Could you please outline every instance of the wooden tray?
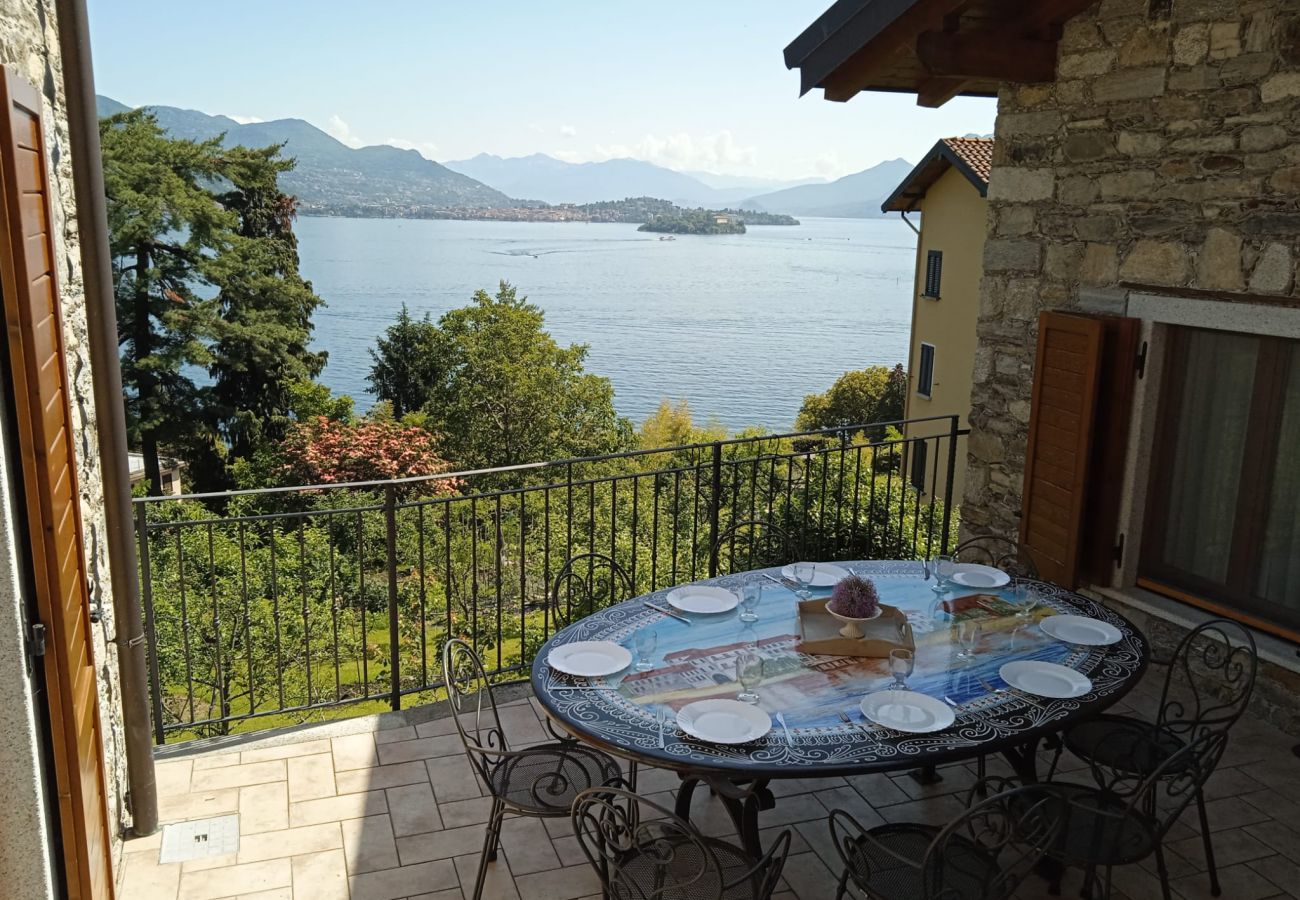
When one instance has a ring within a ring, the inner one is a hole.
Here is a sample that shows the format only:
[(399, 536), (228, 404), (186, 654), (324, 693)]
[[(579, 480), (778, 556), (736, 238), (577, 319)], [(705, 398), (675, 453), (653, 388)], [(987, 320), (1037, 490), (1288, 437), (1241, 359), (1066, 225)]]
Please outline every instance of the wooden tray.
[(844, 638), (839, 632), (844, 623), (826, 612), (827, 598), (799, 601), (800, 640), (797, 648), (800, 652), (815, 655), (887, 658), (892, 649), (915, 649), (911, 628), (907, 626), (906, 616), (897, 608), (882, 604), (880, 616), (873, 620), (858, 623), (865, 636), (860, 639)]

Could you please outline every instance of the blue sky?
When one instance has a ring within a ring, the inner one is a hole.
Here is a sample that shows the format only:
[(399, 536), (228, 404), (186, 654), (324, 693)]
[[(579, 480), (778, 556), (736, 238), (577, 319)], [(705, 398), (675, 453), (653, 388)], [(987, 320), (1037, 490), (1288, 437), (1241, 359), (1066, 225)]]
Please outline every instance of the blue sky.
[(797, 72), (785, 70), (781, 52), (832, 0), (696, 0), (524, 2), (520, 0), (387, 0), (369, 3), (295, 0), (88, 0), (98, 91), (126, 103), (174, 105), (245, 119), (303, 118), (354, 145), (384, 143), (414, 147), (435, 160), (461, 159), (483, 151), (505, 156), (544, 152), (575, 162), (632, 155), (674, 168), (763, 177), (839, 176), (899, 156), (914, 161), (941, 136), (992, 132), (994, 101), (960, 98), (937, 110), (923, 110), (907, 95), (862, 94), (847, 104), (826, 102), (818, 91), (799, 99)]

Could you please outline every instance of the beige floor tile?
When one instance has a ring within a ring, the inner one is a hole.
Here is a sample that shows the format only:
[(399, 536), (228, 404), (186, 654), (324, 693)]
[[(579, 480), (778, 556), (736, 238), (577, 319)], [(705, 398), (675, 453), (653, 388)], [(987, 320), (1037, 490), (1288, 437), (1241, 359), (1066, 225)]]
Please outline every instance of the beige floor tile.
[(203, 791), (189, 794), (170, 797), (159, 796), (159, 820), (165, 824), (238, 812), (239, 791), (236, 787), (222, 790)]
[(190, 778), (194, 763), (193, 759), (180, 759), (171, 761), (159, 761), (155, 763), (155, 777), (158, 794), (162, 796), (170, 796), (184, 794), (190, 790)]
[(123, 885), (123, 897), (139, 900), (173, 900), (177, 897), (182, 867), (178, 864), (160, 865), (153, 854), (131, 854), (126, 857)]
[(179, 900), (216, 900), (222, 898), (291, 886), (292, 878), (290, 860), (285, 858), (211, 869), (190, 873), (184, 873), (181, 878)]
[(342, 850), (343, 846), (341, 830), (338, 821), (263, 833), (241, 839), (238, 862), (243, 863), (335, 850)]
[(271, 782), (286, 779), (286, 767), (283, 759), (244, 765), (234, 765), (193, 772), (191, 776), (191, 792), (208, 791)]
[(481, 850), (485, 837), (485, 832), (483, 826), (469, 826), (461, 828), (438, 831), (398, 838), (396, 842), (399, 856), (403, 865), (441, 859), (447, 859)]
[(427, 782), (390, 788), (386, 792), (390, 818), (394, 834), (398, 837), (443, 829), (443, 825), (431, 786)]
[(511, 859), (511, 871), (517, 876), (560, 867), (561, 863), (552, 845), (541, 819), (520, 817), (506, 817), (502, 829), (501, 845)]
[(533, 874), (517, 876), (515, 880), (516, 887), (521, 897), (526, 897), (530, 900), (572, 900), (600, 893), (601, 885), (593, 868), (589, 865), (562, 868)]
[(348, 820), (340, 823), (342, 831), (348, 871), (351, 875), (398, 867), (399, 861), (389, 816), (382, 815)]
[(488, 822), (493, 799), (489, 797), (479, 797), (466, 800), (455, 801), (437, 804), (444, 827), (451, 828)]
[(290, 803), (333, 796), (336, 794), (332, 753), (327, 752), (287, 759), (288, 789)]
[(211, 869), (227, 867), (236, 865), (238, 861), (238, 853), (229, 853), (216, 856), (203, 857), (183, 862), (181, 868), (183, 874), (205, 871)]
[(429, 779), (434, 789), (436, 799), (440, 803), (473, 798), (482, 796), (478, 777), (470, 765), (464, 754), (457, 756), (452, 756), (426, 760)]
[(430, 737), (454, 734), (457, 732), (454, 720), (449, 715), (417, 725), (415, 729), (416, 734), (411, 737)]
[(240, 754), (236, 752), (224, 753), (202, 754), (192, 758), (192, 771), (195, 772), (236, 765), (240, 763)]
[(455, 869), (451, 860), (439, 860), (375, 872), (350, 876), (351, 900), (396, 900), (416, 894), (440, 891), (456, 887), (458, 883)]
[(338, 737), (332, 739), (332, 747), (334, 758), (334, 767), (336, 771), (372, 767), (380, 765), (373, 736), (368, 733)]
[(288, 785), (284, 781), (265, 784), (246, 786), (238, 789), (239, 793), (238, 809), (240, 816), (240, 827), (241, 835), (248, 835), (263, 832), (281, 830), (289, 827), (288, 814)]
[(422, 760), (408, 762), (335, 772), (334, 779), (337, 793), (341, 794), (362, 791), (383, 789), (411, 784), (428, 783), (428, 773)]
[(376, 744), (383, 744), (414, 739), (415, 737), (419, 736), (417, 727), (413, 726), (404, 726), (396, 728), (385, 729), (374, 732), (373, 736)]
[[(156, 855), (161, 846), (162, 831), (161, 826), (154, 834), (143, 837), (132, 837), (124, 841), (124, 852), (128, 854), (132, 853), (153, 851)], [(470, 824), (467, 822), (459, 824)]]
[(327, 851), (294, 856), (292, 862), (293, 889), (295, 898), (303, 900), (349, 900), (348, 875), (343, 851), (336, 849)]
[(318, 739), (240, 752), (240, 764), (269, 761), (330, 752), (330, 743), (328, 739)]
[(282, 887), (264, 891), (238, 895), (237, 900), (294, 900), (294, 892), (292, 887)]
[(459, 888), (445, 890), (413, 896), (407, 900), (464, 900), (465, 896)]
[(457, 735), (446, 735), (385, 744), (377, 747), (380, 763), (387, 764), (422, 759), (430, 759), (457, 755), (463, 758), (464, 746)]
[[(503, 853), (499, 853), (497, 859), (489, 864), (485, 877), (482, 900), (520, 900), (507, 856)], [(474, 854), (456, 857), (454, 861), (463, 892), (470, 897), (476, 883), (480, 854)]]
[(383, 814), (388, 813), (384, 792), (380, 791), (372, 791), (304, 801), (290, 804), (289, 811), (291, 828), (301, 826)]
[[(1221, 897), (1233, 900), (1262, 900), (1276, 895), (1283, 890), (1264, 875), (1249, 866), (1244, 864), (1219, 868), (1219, 877), (1222, 889)], [(1211, 900), (1209, 880), (1205, 874), (1200, 873), (1174, 880), (1173, 887), (1185, 900)]]

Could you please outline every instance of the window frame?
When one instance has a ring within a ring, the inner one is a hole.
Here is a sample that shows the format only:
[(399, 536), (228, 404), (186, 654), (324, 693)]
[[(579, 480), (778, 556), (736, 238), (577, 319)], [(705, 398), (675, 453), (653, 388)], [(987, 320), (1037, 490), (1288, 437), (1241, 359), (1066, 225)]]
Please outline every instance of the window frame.
[[(921, 340), (918, 351), (918, 363), (916, 377), (915, 393), (919, 396), (928, 399), (932, 399), (934, 384), (934, 373), (937, 354), (937, 349), (935, 344)], [(922, 375), (927, 373), (926, 366), (926, 348), (929, 348), (929, 361), (928, 378), (923, 379)], [(923, 382), (926, 387), (922, 389)]]
[(943, 251), (939, 249), (928, 249), (923, 277), (921, 297), (928, 299), (939, 300), (941, 295), (942, 272), (943, 262)]
[(911, 457), (909, 461), (909, 483), (912, 488), (922, 494), (926, 493), (926, 471), (928, 467), (928, 442), (925, 438), (912, 441), (911, 452)]

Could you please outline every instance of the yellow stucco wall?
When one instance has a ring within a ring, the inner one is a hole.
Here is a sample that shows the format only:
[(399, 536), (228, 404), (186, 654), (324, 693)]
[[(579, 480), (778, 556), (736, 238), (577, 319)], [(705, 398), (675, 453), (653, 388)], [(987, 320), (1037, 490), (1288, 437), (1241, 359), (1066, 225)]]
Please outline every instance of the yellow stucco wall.
[[(961, 428), (966, 428), (970, 406), (984, 244), (986, 232), (987, 202), (965, 176), (950, 167), (929, 189), (920, 204), (921, 222), (913, 296), (912, 324), (908, 366), (909, 384), (906, 412), (908, 419), (959, 414)], [(916, 394), (921, 343), (935, 346), (933, 385), (929, 398)], [(940, 299), (922, 297), (929, 249), (943, 251)], [(965, 438), (958, 441), (953, 496), (955, 504), (961, 501), (966, 460)], [(949, 432), (949, 422), (934, 422), (908, 427), (907, 437), (922, 437)], [(948, 441), (939, 442), (937, 495), (942, 498), (946, 482)], [(936, 444), (929, 442), (927, 469), (934, 472)]]

